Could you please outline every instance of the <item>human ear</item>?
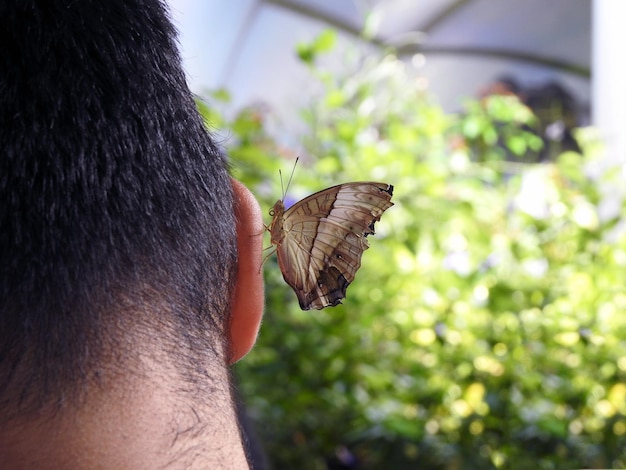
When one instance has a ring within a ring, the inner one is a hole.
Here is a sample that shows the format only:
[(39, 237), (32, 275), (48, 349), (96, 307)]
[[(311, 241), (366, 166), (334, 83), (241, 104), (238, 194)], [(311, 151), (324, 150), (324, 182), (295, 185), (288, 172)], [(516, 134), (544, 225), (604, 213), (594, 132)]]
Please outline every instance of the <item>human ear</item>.
[(264, 286), (261, 268), (262, 262), (263, 224), (260, 206), (250, 191), (239, 181), (231, 179), (235, 202), (235, 213), (237, 221), (238, 263), (237, 277), (230, 323), (230, 336), (231, 356), (229, 360), (231, 364), (236, 362), (248, 353), (255, 343), (261, 322), (264, 305)]

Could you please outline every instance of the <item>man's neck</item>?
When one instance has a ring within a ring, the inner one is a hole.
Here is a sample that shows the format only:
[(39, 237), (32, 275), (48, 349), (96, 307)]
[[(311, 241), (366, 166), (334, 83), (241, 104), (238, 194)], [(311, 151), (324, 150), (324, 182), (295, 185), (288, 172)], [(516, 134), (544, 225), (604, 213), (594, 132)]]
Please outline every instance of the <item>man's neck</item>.
[(169, 381), (167, 374), (152, 374), (129, 380), (122, 377), (103, 387), (91, 390), (79, 408), (68, 406), (52, 417), (42, 415), (12, 421), (8, 426), (0, 429), (0, 461), (4, 468), (73, 469), (97, 468), (102, 469), (143, 469), (166, 468), (202, 469), (211, 468), (248, 469), (236, 416), (228, 390), (228, 373), (224, 370), (224, 377), (217, 378), (216, 383), (224, 383), (225, 390), (215, 392), (209, 397), (202, 397), (202, 404), (191, 403), (189, 396), (180, 396), (172, 392), (179, 384)]

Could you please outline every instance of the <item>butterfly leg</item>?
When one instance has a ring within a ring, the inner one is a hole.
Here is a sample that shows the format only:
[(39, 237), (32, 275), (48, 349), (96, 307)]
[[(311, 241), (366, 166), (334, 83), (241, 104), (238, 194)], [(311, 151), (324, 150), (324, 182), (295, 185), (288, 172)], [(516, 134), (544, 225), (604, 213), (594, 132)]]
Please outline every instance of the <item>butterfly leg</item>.
[(265, 251), (269, 249), (274, 248), (269, 254), (264, 257), (258, 271), (260, 273), (264, 264), (270, 256), (274, 254), (276, 252), (276, 248), (272, 245), (271, 245), (267, 247), (262, 250)]

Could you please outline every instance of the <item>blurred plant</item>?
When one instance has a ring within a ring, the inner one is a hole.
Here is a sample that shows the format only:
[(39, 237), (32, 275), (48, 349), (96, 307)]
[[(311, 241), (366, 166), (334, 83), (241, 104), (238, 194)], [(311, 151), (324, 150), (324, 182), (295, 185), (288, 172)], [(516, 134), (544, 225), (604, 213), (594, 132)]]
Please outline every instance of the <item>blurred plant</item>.
[[(236, 367), (241, 390), (275, 468), (403, 468), (444, 469), (626, 467), (626, 238), (617, 218), (604, 220), (597, 214), (601, 199), (599, 187), (617, 174), (591, 178), (584, 169), (603, 154), (590, 129), (578, 130), (583, 154), (565, 152), (554, 163), (528, 164), (523, 157), (541, 144), (524, 128), (534, 120), (526, 107), (511, 97), (469, 103), (462, 115), (447, 115), (420, 87), (419, 77), (393, 55), (380, 57), (370, 54), (343, 75), (331, 74), (317, 64), (317, 53), (328, 49), (332, 39), (327, 35), (298, 50), (326, 90), (304, 113), (310, 132), (304, 139), (307, 150), (289, 193), (299, 197), (332, 184), (355, 180), (378, 180), (395, 184), (394, 205), (382, 218), (344, 305), (315, 312), (301, 312), (293, 293), (283, 282), (274, 257), (265, 264), (267, 302), (265, 321), (255, 350)], [(210, 124), (233, 132), (225, 143), (233, 162), (233, 172), (256, 193), (266, 211), (281, 194), (277, 169), (291, 169), (293, 153), (279, 148), (265, 130), (263, 116), (249, 108), (229, 120), (217, 111), (227, 94), (215, 94), (202, 108)]]

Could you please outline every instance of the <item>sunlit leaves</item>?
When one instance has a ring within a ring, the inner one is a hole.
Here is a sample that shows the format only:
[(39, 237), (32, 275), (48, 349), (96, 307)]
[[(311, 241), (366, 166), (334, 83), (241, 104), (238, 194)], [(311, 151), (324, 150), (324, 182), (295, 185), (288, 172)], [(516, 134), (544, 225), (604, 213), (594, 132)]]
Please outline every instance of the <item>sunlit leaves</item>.
[(314, 63), (316, 57), (321, 53), (327, 52), (333, 48), (336, 41), (336, 33), (332, 30), (325, 30), (312, 41), (307, 43), (301, 43), (296, 46), (298, 57), (304, 62), (310, 65)]
[[(237, 368), (242, 391), (272, 460), (278, 468), (325, 468), (325, 457), (348, 451), (367, 468), (561, 468), (626, 467), (626, 237), (617, 228), (624, 211), (617, 200), (617, 216), (601, 217), (603, 174), (597, 162), (600, 149), (589, 131), (579, 133), (584, 154), (564, 153), (551, 163), (532, 164), (541, 145), (533, 131), (534, 119), (525, 106), (511, 96), (468, 103), (462, 116), (447, 115), (423, 93), (410, 69), (392, 56), (369, 56), (342, 77), (319, 73), (325, 91), (303, 114), (310, 131), (305, 138), (306, 150), (289, 192), (296, 198), (330, 185), (353, 180), (385, 181), (394, 184), (394, 205), (379, 222), (343, 306), (316, 312), (302, 312), (271, 257), (266, 264), (267, 304), (264, 324), (256, 348)], [(266, 210), (280, 195), (278, 167), (285, 173), (292, 167), (293, 152), (280, 148), (268, 133), (264, 115), (256, 108), (237, 113), (235, 121), (213, 116), (234, 134), (227, 142), (236, 175), (253, 190)], [(308, 46), (311, 58), (326, 47), (328, 37)], [(619, 183), (619, 173), (606, 174)]]

